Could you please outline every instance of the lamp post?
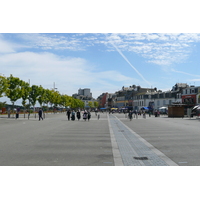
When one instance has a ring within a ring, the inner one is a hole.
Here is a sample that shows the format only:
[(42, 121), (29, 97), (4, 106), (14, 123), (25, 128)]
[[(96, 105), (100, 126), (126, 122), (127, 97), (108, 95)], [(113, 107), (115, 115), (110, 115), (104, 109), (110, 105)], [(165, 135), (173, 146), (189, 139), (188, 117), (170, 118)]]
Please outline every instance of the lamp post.
[(54, 91), (58, 88), (55, 88), (55, 81), (53, 85), (53, 89)]

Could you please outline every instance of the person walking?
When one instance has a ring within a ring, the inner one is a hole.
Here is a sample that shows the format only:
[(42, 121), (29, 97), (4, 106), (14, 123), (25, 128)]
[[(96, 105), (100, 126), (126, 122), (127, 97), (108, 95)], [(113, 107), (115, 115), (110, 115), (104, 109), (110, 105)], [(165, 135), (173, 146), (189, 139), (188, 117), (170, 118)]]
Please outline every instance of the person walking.
[(143, 114), (143, 118), (146, 118), (146, 113), (144, 109)]
[(73, 122), (75, 119), (75, 111), (73, 109), (72, 114), (71, 118)]
[(70, 118), (71, 112), (69, 109), (66, 114), (67, 114), (68, 120), (69, 122)]
[(38, 112), (39, 118), (39, 122), (41, 118), (43, 120), (42, 114), (43, 114), (41, 107)]
[(83, 114), (83, 118), (86, 122), (87, 116), (87, 111), (85, 110)]
[(91, 117), (91, 114), (88, 110), (88, 114), (87, 118), (88, 116), (88, 121), (89, 121)]
[(128, 116), (131, 122), (132, 118), (132, 114), (133, 114), (131, 110), (130, 109)]
[(81, 116), (80, 114), (80, 110), (78, 110), (76, 114), (78, 120), (80, 120)]

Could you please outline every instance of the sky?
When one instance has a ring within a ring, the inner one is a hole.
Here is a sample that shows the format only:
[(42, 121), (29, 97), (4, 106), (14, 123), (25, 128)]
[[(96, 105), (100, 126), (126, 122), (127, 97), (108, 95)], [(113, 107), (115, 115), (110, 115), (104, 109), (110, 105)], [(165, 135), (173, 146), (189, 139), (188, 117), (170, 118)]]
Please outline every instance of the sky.
[(191, 85), (200, 85), (200, 68), (199, 66), (200, 58), (199, 54), (200, 50), (200, 33), (0, 33), (0, 72), (7, 77), (11, 74), (31, 84), (40, 85), (47, 89), (51, 89), (55, 86), (60, 93), (70, 95), (77, 93), (79, 88), (90, 88), (94, 98), (96, 98), (104, 92), (113, 93), (121, 89), (123, 86), (128, 87), (132, 85), (139, 85), (143, 87), (153, 88), (156, 87), (161, 90), (169, 90), (177, 83), (187, 83)]
[[(93, 97), (96, 98), (104, 92), (114, 93), (123, 87), (128, 87), (132, 85), (138, 85), (142, 87), (155, 88), (164, 91), (169, 90), (177, 83), (185, 83), (198, 86), (200, 85), (200, 71), (199, 64), (200, 36), (197, 24), (199, 19), (197, 15), (198, 7), (194, 6), (195, 1), (192, 0), (189, 6), (186, 1), (181, 1), (181, 10), (180, 7), (180, 1), (168, 1), (164, 8), (158, 1), (142, 1), (129, 5), (130, 1), (125, 0), (123, 5), (118, 2), (112, 3), (112, 1), (102, 1), (98, 6), (90, 1), (75, 1), (64, 5), (62, 0), (58, 0), (56, 4), (48, 1), (48, 10), (47, 7), (47, 1), (34, 1), (31, 6), (27, 5), (25, 1), (20, 0), (17, 4), (14, 0), (11, 9), (8, 2), (3, 2), (3, 8), (9, 7), (9, 11), (13, 11), (11, 16), (4, 8), (0, 14), (1, 19), (4, 18), (1, 22), (0, 31), (0, 73), (7, 77), (11, 74), (33, 85), (40, 85), (47, 89), (51, 89), (55, 86), (60, 93), (70, 95), (77, 93), (79, 89), (90, 88)], [(18, 6), (21, 1), (26, 8)], [(0, 101), (4, 101), (5, 97), (0, 99)], [(88, 2), (91, 7), (86, 7)], [(179, 9), (179, 15), (177, 15), (177, 9)], [(37, 9), (37, 15), (34, 13)], [(154, 4), (158, 6), (154, 8)], [(75, 10), (68, 8), (76, 8)], [(9, 99), (5, 100), (9, 103)], [(21, 103), (20, 99), (17, 103)]]

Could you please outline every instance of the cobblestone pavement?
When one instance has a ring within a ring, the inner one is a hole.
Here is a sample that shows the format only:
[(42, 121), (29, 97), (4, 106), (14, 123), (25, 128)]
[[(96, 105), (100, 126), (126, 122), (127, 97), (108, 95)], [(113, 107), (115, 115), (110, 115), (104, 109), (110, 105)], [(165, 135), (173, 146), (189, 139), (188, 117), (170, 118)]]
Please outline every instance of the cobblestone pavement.
[[(117, 151), (113, 151), (114, 158), (115, 162), (115, 165), (134, 166), (177, 166), (177, 164), (175, 163), (161, 152), (153, 147), (152, 145), (138, 135), (128, 127), (115, 116), (113, 115), (108, 115), (109, 124), (111, 135), (111, 140), (115, 139), (118, 146), (119, 151), (117, 155)], [(120, 153), (122, 161), (123, 162), (120, 162), (119, 157), (119, 153)], [(114, 137), (112, 137), (112, 134), (114, 134)], [(119, 159), (115, 159), (116, 156)], [(116, 146), (113, 148), (116, 149)]]

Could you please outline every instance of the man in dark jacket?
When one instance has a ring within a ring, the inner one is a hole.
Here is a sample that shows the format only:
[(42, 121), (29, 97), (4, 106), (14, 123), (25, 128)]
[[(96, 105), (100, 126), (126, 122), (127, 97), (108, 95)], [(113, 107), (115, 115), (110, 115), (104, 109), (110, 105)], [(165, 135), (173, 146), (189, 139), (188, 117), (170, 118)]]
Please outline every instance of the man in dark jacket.
[(68, 121), (70, 120), (71, 111), (69, 110), (67, 111)]
[(38, 113), (39, 115), (39, 122), (41, 118), (43, 121), (42, 113), (42, 109), (40, 108)]

